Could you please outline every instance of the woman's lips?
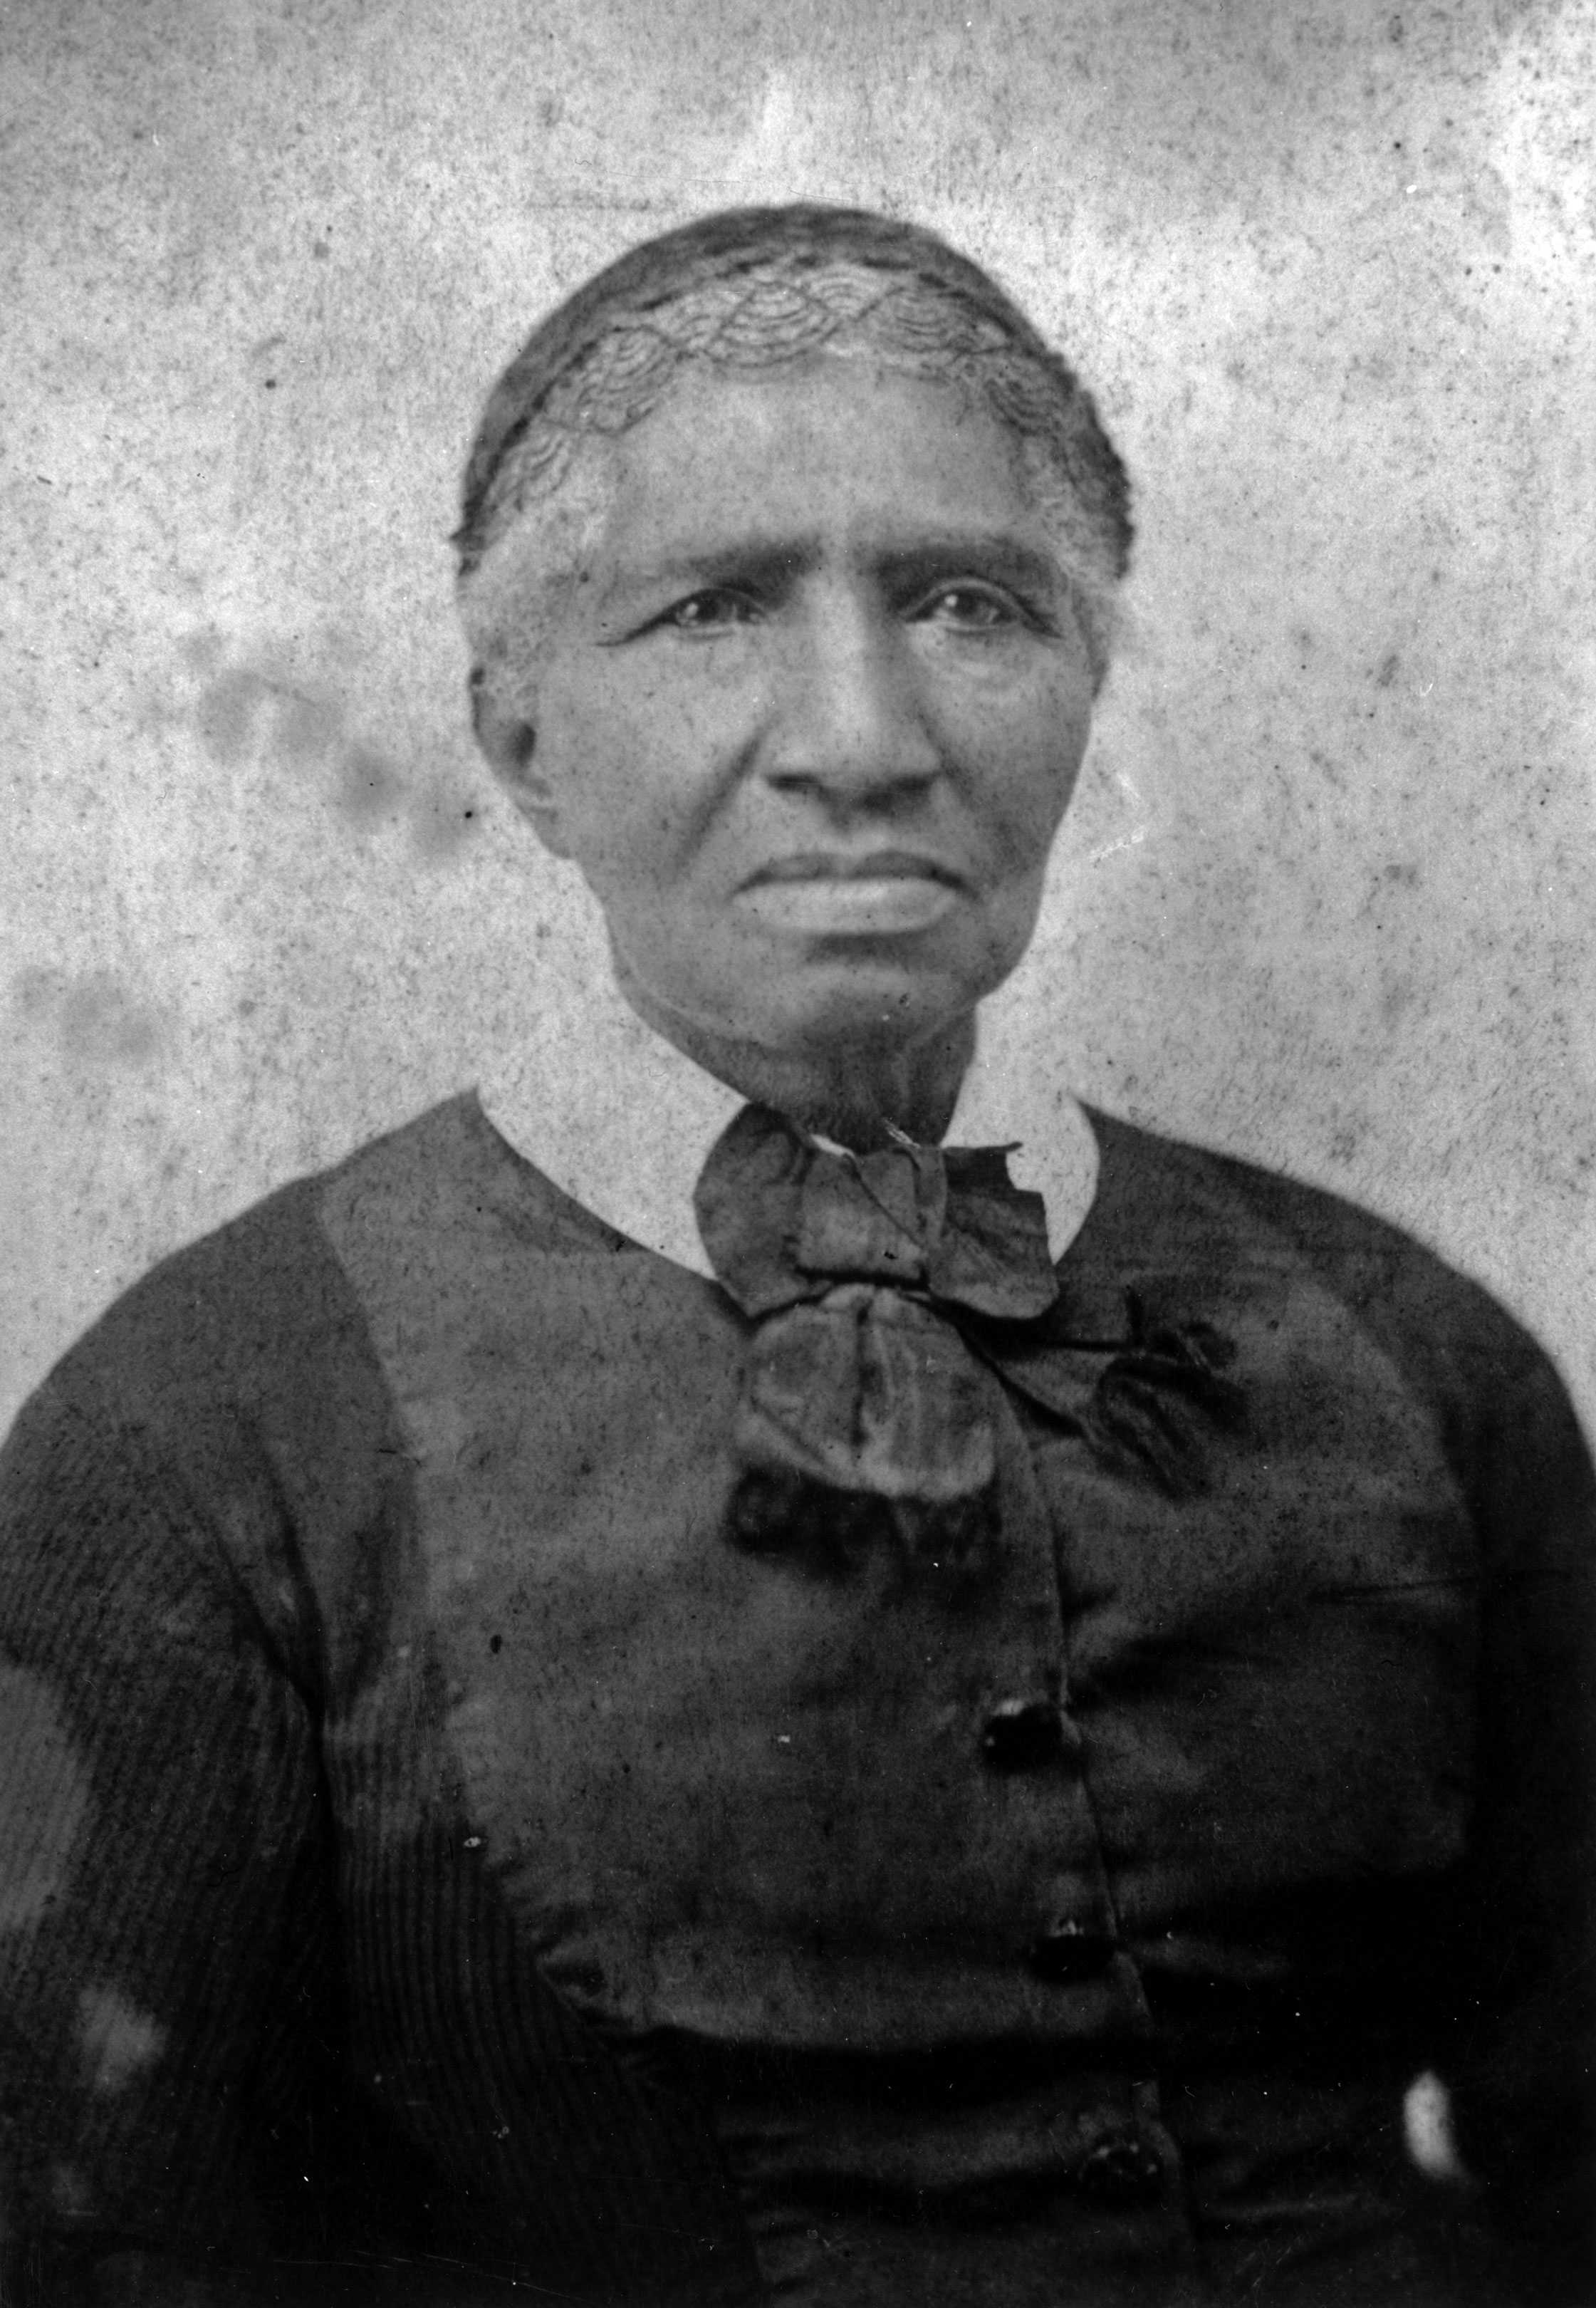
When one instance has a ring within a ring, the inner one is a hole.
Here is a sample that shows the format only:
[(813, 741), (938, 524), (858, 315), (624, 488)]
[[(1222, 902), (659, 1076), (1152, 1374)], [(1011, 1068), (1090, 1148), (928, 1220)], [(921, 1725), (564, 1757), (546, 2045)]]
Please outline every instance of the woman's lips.
[(895, 852), (856, 858), (806, 857), (778, 861), (741, 891), (737, 904), (766, 928), (811, 934), (871, 936), (909, 934), (933, 926), (958, 904), (963, 891), (957, 879), (936, 861)]

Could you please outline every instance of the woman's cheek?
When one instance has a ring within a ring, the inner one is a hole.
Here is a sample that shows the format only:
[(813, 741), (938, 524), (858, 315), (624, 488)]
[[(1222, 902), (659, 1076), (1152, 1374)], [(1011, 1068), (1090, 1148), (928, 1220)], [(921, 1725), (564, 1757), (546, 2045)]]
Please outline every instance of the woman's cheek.
[(989, 824), (1006, 873), (1025, 874), (1044, 863), (1070, 799), (1076, 780), (1076, 766), (1050, 754), (1017, 767), (1011, 758), (993, 780), (993, 801)]

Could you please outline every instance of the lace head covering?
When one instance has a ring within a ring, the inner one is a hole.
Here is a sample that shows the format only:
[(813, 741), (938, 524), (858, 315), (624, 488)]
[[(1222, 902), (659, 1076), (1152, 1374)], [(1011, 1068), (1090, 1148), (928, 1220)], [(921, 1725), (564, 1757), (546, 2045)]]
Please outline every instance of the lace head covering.
[(962, 385), (981, 396), (1015, 439), (1030, 484), (1054, 531), (1099, 677), (1106, 665), (1110, 600), (1128, 564), (1132, 533), (1126, 474), (1086, 390), (1007, 296), (978, 266), (921, 228), (853, 209), (797, 206), (722, 211), (639, 245), (595, 276), (537, 327), (492, 392), (467, 464), (458, 547), (461, 607), (477, 656), (476, 684), (501, 648), (504, 589), (487, 581), (499, 548), (530, 514), (553, 509), (585, 443), (617, 438), (649, 415), (690, 364), (753, 373), (817, 352), (861, 355), (908, 375)]

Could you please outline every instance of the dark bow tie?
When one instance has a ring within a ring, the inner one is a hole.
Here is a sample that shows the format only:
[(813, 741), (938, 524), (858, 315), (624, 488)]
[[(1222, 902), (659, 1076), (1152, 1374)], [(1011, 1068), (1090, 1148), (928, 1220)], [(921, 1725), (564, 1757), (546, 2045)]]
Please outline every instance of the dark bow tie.
[(699, 1230), (718, 1279), (759, 1328), (751, 1343), (733, 1442), (742, 1472), (733, 1508), (735, 1534), (751, 1544), (792, 1544), (795, 1533), (827, 1555), (885, 1520), (913, 1555), (963, 1569), (995, 1531), (992, 1498), (996, 1472), (991, 1379), (971, 1355), (957, 1326), (965, 1321), (1032, 1323), (1057, 1300), (1043, 1200), (1009, 1182), (1003, 1149), (941, 1150), (908, 1141), (862, 1157), (828, 1150), (811, 1142), (772, 1110), (743, 1108), (711, 1151), (694, 1196)]
[(755, 1324), (732, 1441), (742, 1470), (731, 1509), (734, 1537), (837, 1568), (886, 1529), (905, 1561), (965, 1579), (977, 1571), (996, 1541), (996, 1373), (1017, 1392), (1085, 1437), (1097, 1455), (1179, 1490), (1201, 1484), (1203, 1448), (1193, 1411), (1233, 1424), (1240, 1399), (1216, 1369), (1227, 1350), (1211, 1333), (1150, 1324), (1128, 1292), (1128, 1334), (1117, 1339), (1071, 1339), (1061, 1322), (1043, 1200), (1008, 1180), (1005, 1149), (936, 1149), (908, 1141), (862, 1157), (823, 1149), (767, 1107), (742, 1108), (711, 1150), (694, 1194), (698, 1226), (717, 1279)]

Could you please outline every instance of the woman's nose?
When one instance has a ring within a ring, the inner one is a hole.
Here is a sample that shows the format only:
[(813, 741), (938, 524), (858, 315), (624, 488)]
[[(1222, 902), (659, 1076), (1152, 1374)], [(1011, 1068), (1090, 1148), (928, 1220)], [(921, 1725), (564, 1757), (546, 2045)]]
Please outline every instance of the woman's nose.
[(840, 805), (872, 800), (936, 779), (945, 764), (926, 707), (908, 634), (895, 618), (845, 602), (820, 604), (795, 622), (781, 660), (762, 752), (762, 767), (768, 782), (785, 790), (811, 789)]

